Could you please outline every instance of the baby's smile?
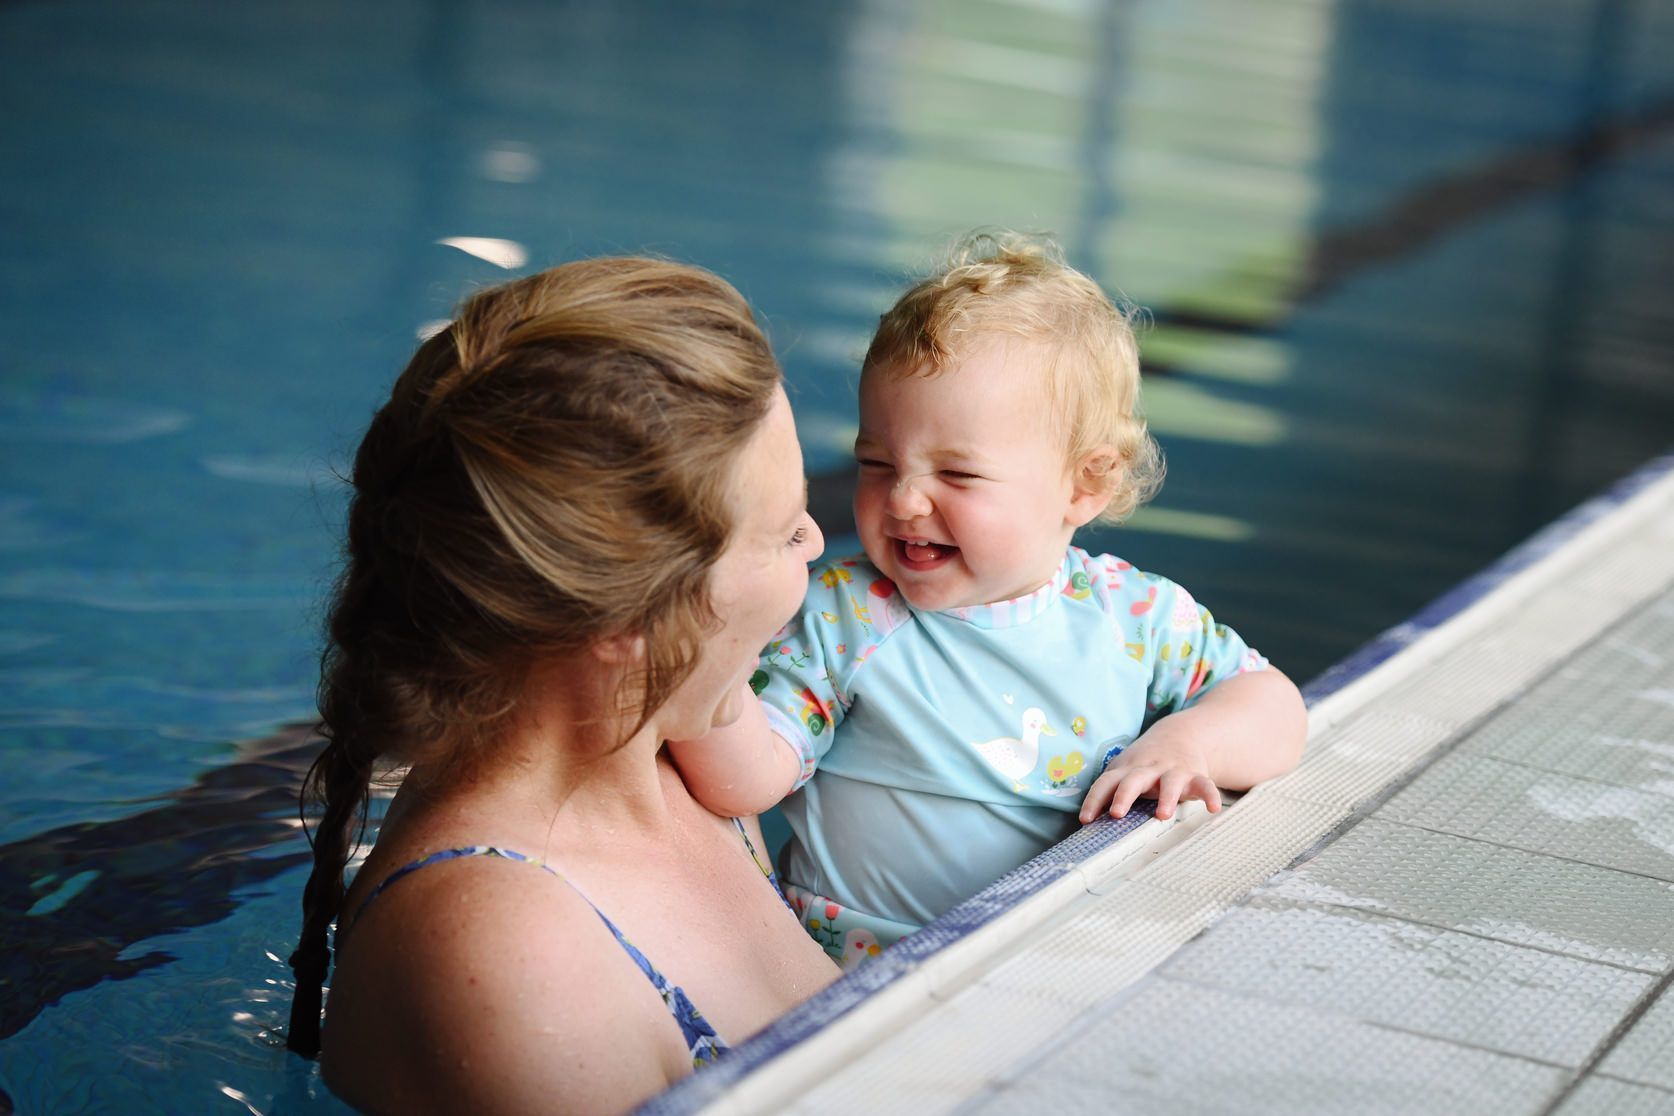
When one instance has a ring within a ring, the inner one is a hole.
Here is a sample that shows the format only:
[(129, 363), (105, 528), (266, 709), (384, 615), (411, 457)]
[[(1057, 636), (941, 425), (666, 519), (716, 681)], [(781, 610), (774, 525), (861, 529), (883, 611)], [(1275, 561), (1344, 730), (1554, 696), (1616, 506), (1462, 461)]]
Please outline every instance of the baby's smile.
[(958, 552), (958, 548), (949, 544), (918, 540), (894, 539), (898, 558), (906, 568), (917, 571), (931, 569), (950, 559)]

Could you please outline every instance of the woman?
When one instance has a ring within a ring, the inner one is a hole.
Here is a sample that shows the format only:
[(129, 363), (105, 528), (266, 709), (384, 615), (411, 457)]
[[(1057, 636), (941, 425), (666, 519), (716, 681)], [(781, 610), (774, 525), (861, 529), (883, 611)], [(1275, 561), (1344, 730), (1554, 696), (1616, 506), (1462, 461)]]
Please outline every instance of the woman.
[[(694, 803), (661, 746), (734, 720), (759, 649), (796, 608), (824, 540), (807, 514), (801, 455), (777, 366), (744, 301), (723, 280), (696, 268), (642, 258), (573, 263), (475, 295), (452, 326), (421, 346), (369, 428), (355, 460), (346, 565), (331, 612), (320, 699), (327, 746), (308, 786), (324, 805), (307, 892), (290, 1045), (310, 1055), (317, 1046), (328, 924), (337, 920), (337, 962), (323, 1035), (322, 1072), (334, 1091), (361, 1109), (396, 1111), (620, 1111), (665, 1087), (830, 981), (837, 971), (788, 910), (767, 872), (757, 823), (714, 816)], [(341, 877), (375, 772), (410, 764), (372, 851), (345, 896)]]

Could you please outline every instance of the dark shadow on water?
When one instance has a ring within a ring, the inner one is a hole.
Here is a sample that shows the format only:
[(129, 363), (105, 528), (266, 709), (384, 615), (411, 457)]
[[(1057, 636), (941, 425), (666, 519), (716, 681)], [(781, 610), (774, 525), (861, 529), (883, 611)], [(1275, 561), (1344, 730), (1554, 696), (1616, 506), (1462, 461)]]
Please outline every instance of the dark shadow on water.
[[(321, 743), (309, 727), (295, 726), (241, 748), (236, 760), (204, 772), (193, 784), (126, 818), (61, 827), (0, 847), (0, 939), (7, 947), (0, 957), (0, 1040), (18, 1032), (44, 1008), (104, 980), (126, 978), (174, 959), (163, 950), (123, 957), (136, 942), (221, 920), (239, 907), (238, 893), (312, 859), (297, 829), (298, 788)], [(98, 874), (60, 904), (54, 905), (53, 892), (86, 871)]]

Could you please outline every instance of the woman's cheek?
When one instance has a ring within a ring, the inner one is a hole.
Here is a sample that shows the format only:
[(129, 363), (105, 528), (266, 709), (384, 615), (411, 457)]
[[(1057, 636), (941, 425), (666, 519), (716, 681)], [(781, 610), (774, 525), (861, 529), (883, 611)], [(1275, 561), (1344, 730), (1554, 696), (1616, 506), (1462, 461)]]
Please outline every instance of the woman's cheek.
[(775, 631), (796, 613), (806, 595), (809, 576), (807, 565), (798, 555), (792, 555), (791, 567), (783, 581), (784, 588), (779, 597), (776, 610), (778, 622), (775, 626)]

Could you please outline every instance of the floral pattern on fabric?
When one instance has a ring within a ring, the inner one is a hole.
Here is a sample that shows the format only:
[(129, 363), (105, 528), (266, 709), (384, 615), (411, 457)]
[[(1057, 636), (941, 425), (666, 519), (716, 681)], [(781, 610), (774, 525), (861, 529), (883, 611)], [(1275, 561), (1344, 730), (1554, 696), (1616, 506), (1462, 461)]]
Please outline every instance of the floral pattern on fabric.
[(828, 898), (794, 885), (786, 885), (785, 892), (793, 911), (802, 919), (804, 928), (821, 948), (846, 971), (851, 971), (875, 957), (916, 928), (856, 911)]

